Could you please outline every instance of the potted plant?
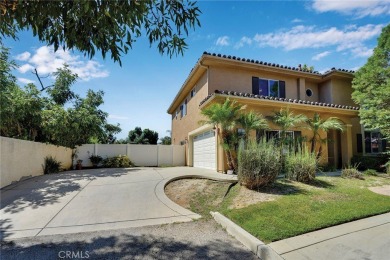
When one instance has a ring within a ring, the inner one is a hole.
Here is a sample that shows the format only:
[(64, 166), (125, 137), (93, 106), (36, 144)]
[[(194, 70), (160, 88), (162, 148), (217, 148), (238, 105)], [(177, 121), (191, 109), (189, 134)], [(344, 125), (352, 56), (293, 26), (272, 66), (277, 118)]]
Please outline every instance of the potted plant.
[(76, 169), (78, 170), (82, 170), (82, 164), (83, 160), (79, 160), (81, 159), (77, 160)]
[(94, 155), (92, 154), (89, 158), (89, 159), (93, 165), (94, 169), (95, 168), (101, 163), (103, 159), (102, 157), (98, 155)]

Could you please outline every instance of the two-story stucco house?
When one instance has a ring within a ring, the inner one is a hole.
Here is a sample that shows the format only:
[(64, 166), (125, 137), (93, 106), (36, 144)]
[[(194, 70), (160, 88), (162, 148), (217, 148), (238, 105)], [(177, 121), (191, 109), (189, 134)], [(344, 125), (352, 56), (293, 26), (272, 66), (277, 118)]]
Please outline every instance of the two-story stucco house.
[[(382, 146), (378, 141), (379, 133), (365, 131), (359, 122), (358, 108), (351, 98), (352, 88), (353, 71), (333, 69), (323, 74), (316, 72), (303, 71), (300, 67), (296, 68), (247, 59), (205, 52), (199, 59), (168, 109), (168, 113), (172, 115), (172, 143), (186, 145), (186, 165), (223, 171), (227, 169), (224, 153), (216, 133), (218, 129), (210, 125), (200, 125), (199, 121), (204, 119), (200, 112), (202, 108), (216, 102), (224, 102), (227, 97), (245, 105), (247, 110), (253, 110), (260, 113), (266, 117), (271, 116), (274, 112), (287, 107), (296, 114), (303, 114), (311, 118), (316, 111), (322, 118), (337, 117), (345, 124), (345, 131), (332, 130), (327, 133), (323, 132), (321, 137), (333, 140), (324, 145), (321, 159), (322, 163), (330, 163), (338, 167), (346, 165), (354, 154), (368, 154), (381, 152)], [(291, 135), (311, 137), (309, 130), (301, 128), (291, 130)], [(272, 135), (277, 135), (279, 129), (270, 122)], [(254, 131), (250, 136), (257, 136)]]

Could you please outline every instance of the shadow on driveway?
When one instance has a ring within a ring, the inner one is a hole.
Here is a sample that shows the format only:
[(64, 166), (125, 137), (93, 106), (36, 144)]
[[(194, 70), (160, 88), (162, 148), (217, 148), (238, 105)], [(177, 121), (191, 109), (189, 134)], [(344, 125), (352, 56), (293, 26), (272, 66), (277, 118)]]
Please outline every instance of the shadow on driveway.
[[(24, 180), (8, 186), (1, 189), (1, 197), (0, 208), (2, 214), (15, 214), (27, 209), (35, 209), (49, 205), (59, 203), (61, 198), (66, 196), (75, 191), (79, 191), (90, 182), (99, 178), (111, 177), (116, 178), (139, 171), (137, 168), (126, 169), (116, 168), (106, 168), (102, 169), (97, 169), (63, 172), (56, 174), (43, 175)], [(12, 220), (3, 216), (0, 220), (0, 238), (3, 239), (7, 237), (9, 233), (8, 231), (13, 229)]]
[(141, 236), (136, 236), (127, 234), (123, 234), (119, 236), (99, 237), (93, 238), (88, 241), (56, 242), (44, 243), (29, 245), (21, 245), (10, 243), (2, 243), (2, 258), (7, 259), (57, 259), (64, 258), (66, 252), (78, 255), (77, 259), (83, 258), (96, 259), (256, 259), (250, 251), (227, 242), (219, 240), (211, 241), (201, 245), (192, 243), (187, 241), (179, 241), (169, 238), (144, 234)]

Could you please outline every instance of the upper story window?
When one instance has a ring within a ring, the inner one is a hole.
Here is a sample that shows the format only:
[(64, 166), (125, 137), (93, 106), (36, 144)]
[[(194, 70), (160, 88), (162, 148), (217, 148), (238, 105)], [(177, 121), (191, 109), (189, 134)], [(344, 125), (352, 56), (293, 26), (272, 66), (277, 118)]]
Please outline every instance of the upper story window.
[(186, 114), (187, 116), (187, 98), (180, 107), (181, 114), (181, 118), (185, 116)]
[(256, 77), (252, 77), (252, 93), (256, 95), (270, 96), (275, 97), (285, 98), (286, 97), (285, 90), (285, 81), (276, 80), (270, 79), (264, 79)]
[(179, 111), (177, 109), (175, 112), (175, 116), (174, 116), (176, 120), (178, 117)]
[(195, 96), (196, 92), (196, 87), (195, 87), (191, 90), (190, 95), (191, 98)]

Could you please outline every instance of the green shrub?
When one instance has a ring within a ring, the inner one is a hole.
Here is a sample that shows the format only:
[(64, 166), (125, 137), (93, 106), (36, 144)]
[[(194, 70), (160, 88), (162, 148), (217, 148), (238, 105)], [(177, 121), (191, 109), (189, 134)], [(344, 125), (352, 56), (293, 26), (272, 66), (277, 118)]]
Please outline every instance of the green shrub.
[(364, 180), (363, 174), (358, 170), (358, 165), (354, 164), (356, 165), (350, 165), (343, 169), (342, 168), (341, 176), (347, 178), (355, 178)]
[(321, 165), (319, 168), (320, 171), (325, 172), (335, 172), (337, 170), (335, 166), (333, 165), (335, 164), (327, 163), (329, 164)]
[(308, 151), (308, 149), (303, 149), (302, 151), (294, 152), (289, 153), (286, 158), (286, 178), (296, 181), (303, 182), (309, 182), (313, 180), (315, 176), (317, 169), (318, 161), (315, 154)]
[(366, 156), (356, 155), (352, 157), (351, 162), (352, 165), (358, 165), (358, 170), (363, 171), (369, 169), (373, 169), (377, 171), (386, 171), (385, 166), (384, 166), (388, 160), (388, 155), (374, 156)]
[(89, 159), (93, 165), (94, 166), (98, 166), (103, 160), (103, 158), (102, 157), (98, 155), (94, 155), (92, 154), (89, 158)]
[(123, 155), (119, 155), (114, 157), (104, 159), (103, 162), (103, 166), (109, 168), (124, 168), (133, 166), (132, 162), (130, 160), (127, 156)]
[(51, 156), (46, 156), (44, 160), (44, 165), (42, 165), (43, 169), (43, 173), (45, 174), (58, 173), (61, 169), (61, 162), (57, 161), (56, 159)]
[(238, 154), (238, 179), (240, 183), (250, 189), (256, 189), (258, 188), (274, 182), (281, 169), (280, 153), (278, 148), (274, 144), (273, 142), (266, 142), (265, 139), (261, 139), (258, 143), (254, 141), (249, 142), (245, 147), (241, 143)]
[(378, 172), (372, 169), (369, 169), (363, 172), (364, 175), (377, 176), (378, 174), (376, 173)]

